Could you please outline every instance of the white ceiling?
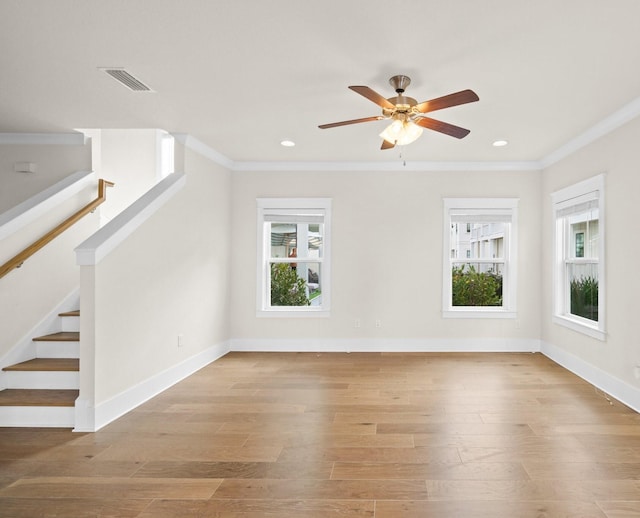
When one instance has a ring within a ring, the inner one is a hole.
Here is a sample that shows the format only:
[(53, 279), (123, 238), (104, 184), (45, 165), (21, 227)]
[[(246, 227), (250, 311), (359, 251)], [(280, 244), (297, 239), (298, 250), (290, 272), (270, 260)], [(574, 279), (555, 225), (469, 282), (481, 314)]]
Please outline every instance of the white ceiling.
[[(466, 162), (539, 161), (640, 97), (640, 0), (326, 0), (315, 2), (291, 0), (0, 0), (0, 132), (67, 132), (77, 128), (161, 128), (173, 132), (188, 133), (235, 162), (397, 162), (400, 150), (381, 151), (379, 133), (386, 124), (380, 121), (322, 130), (320, 124), (381, 114), (378, 106), (348, 89), (347, 85), (367, 85), (386, 97), (395, 95), (387, 80), (394, 74), (406, 74), (413, 80), (406, 93), (420, 102), (470, 87), (479, 95), (481, 101), (432, 113), (434, 117), (472, 130), (462, 141), (427, 129), (419, 140), (401, 150), (406, 160)], [(154, 93), (131, 92), (104, 73), (98, 67), (122, 67), (151, 87)], [(506, 138), (511, 144), (502, 148), (491, 147), (492, 140)], [(286, 137), (298, 144), (288, 149), (278, 144)]]

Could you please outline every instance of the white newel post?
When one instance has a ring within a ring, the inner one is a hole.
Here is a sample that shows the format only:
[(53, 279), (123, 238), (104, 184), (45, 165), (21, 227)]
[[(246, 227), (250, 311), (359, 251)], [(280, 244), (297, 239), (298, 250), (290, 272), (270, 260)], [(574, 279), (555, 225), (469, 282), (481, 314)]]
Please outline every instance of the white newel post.
[(80, 392), (75, 404), (75, 426), (74, 431), (83, 432), (95, 431), (95, 354), (96, 336), (95, 329), (96, 271), (96, 264), (80, 266)]

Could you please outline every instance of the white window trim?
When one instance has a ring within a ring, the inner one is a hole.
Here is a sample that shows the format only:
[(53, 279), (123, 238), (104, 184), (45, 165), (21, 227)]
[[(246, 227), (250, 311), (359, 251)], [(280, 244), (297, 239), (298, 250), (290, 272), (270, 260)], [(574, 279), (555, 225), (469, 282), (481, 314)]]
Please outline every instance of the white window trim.
[[(517, 318), (516, 302), (517, 298), (517, 262), (518, 198), (444, 198), (443, 237), (443, 273), (442, 312), (443, 318)], [(503, 307), (495, 307), (454, 308), (451, 304), (451, 281), (450, 234), (451, 210), (483, 211), (488, 213), (493, 210), (503, 212), (508, 209), (510, 216), (510, 229), (504, 243), (504, 260), (507, 290), (503, 292)]]
[[(554, 241), (553, 256), (553, 309), (552, 322), (597, 339), (602, 341), (606, 341), (605, 310), (606, 305), (605, 252), (605, 174), (601, 174), (555, 192), (551, 194), (552, 208), (552, 220)], [(564, 269), (564, 251), (565, 243), (563, 231), (559, 231), (557, 214), (559, 210), (571, 205), (571, 200), (595, 194), (598, 204), (598, 224), (599, 228), (598, 253), (598, 323), (581, 317), (564, 313), (566, 305), (564, 298), (566, 294)]]
[[(328, 198), (257, 198), (257, 233), (256, 316), (261, 317), (275, 317), (298, 318), (329, 317), (331, 304), (331, 214), (332, 200)], [(297, 210), (307, 212), (316, 209), (322, 210), (324, 218), (322, 277), (322, 306), (292, 307), (270, 307), (268, 303), (266, 288), (269, 273), (267, 265), (270, 254), (270, 248), (265, 239), (265, 214), (280, 210), (284, 213), (296, 213)]]

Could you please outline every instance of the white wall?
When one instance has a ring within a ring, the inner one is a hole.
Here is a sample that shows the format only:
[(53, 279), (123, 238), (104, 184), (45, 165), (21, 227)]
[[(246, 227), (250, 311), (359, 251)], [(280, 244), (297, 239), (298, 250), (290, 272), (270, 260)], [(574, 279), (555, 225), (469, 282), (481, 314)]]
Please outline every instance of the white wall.
[(109, 221), (132, 203), (159, 181), (159, 129), (103, 129), (101, 130), (88, 130), (87, 134), (91, 136), (93, 149), (93, 169), (99, 177), (114, 182), (116, 188), (110, 191), (110, 204), (102, 210), (103, 221)]
[[(0, 213), (4, 212), (54, 184), (63, 178), (77, 171), (91, 171), (91, 152), (90, 145), (49, 145), (5, 144), (0, 146)], [(15, 162), (31, 162), (36, 164), (36, 173), (21, 173), (13, 171)]]
[[(416, 340), (430, 340), (434, 343), (456, 340), (467, 344), (489, 338), (508, 342), (532, 340), (537, 343), (540, 331), (540, 172), (293, 172), (237, 172), (233, 172), (233, 209), (232, 226), (233, 272), (231, 306), (231, 333), (235, 345), (252, 344), (278, 339), (298, 341), (321, 339), (329, 347), (332, 340), (358, 340), (387, 339), (388, 344)], [(515, 197), (519, 198), (519, 253), (518, 319), (443, 319), (441, 315), (442, 285), (443, 197)], [(255, 310), (256, 197), (328, 197), (333, 199), (332, 258), (332, 306), (330, 318), (257, 318)], [(354, 319), (360, 319), (361, 328), (354, 328)], [(375, 328), (375, 320), (380, 320), (383, 327)]]
[[(637, 237), (634, 221), (638, 216), (638, 197), (640, 193), (640, 147), (638, 143), (640, 136), (640, 119), (636, 119), (545, 170), (543, 176), (542, 198), (543, 216), (543, 273), (544, 283), (542, 313), (542, 340), (561, 355), (568, 355), (568, 363), (582, 364), (584, 369), (595, 369), (602, 372), (593, 375), (618, 381), (640, 391), (640, 380), (634, 376), (634, 367), (640, 364), (640, 339), (635, 324), (640, 288), (640, 278), (637, 267), (637, 259), (640, 255), (640, 242)], [(550, 193), (596, 175), (605, 172), (606, 236), (606, 319), (607, 341), (601, 341), (552, 323), (552, 226)]]
[[(83, 266), (83, 282), (91, 277), (84, 269), (92, 268), (95, 279), (95, 292), (89, 294), (95, 317), (95, 329), (85, 329), (95, 343), (95, 391), (93, 404), (99, 409), (119, 400), (119, 409), (126, 405), (127, 394), (143, 383), (229, 339), (229, 310), (230, 172), (189, 150), (181, 150), (177, 155), (184, 163), (186, 185), (128, 238), (94, 267)], [(81, 385), (81, 399), (93, 390)], [(85, 300), (83, 283), (82, 312), (89, 301)], [(182, 347), (178, 347), (178, 335), (183, 335)], [(129, 402), (141, 403), (132, 396)], [(84, 348), (85, 327), (82, 328)]]

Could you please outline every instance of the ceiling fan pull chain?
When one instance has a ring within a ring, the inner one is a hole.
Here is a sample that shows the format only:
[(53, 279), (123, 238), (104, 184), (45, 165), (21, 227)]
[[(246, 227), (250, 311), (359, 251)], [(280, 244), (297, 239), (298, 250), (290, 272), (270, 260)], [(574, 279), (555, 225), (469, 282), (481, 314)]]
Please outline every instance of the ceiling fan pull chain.
[(402, 150), (403, 147), (402, 146), (398, 146), (399, 152), (399, 158), (402, 162), (404, 167), (406, 167), (406, 161), (407, 160), (403, 159)]

